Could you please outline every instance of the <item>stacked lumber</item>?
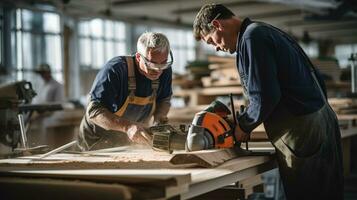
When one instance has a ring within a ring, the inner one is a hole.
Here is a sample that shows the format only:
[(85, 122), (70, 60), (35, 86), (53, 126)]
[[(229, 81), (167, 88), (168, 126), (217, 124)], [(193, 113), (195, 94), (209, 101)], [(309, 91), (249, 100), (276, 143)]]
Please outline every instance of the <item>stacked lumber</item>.
[(337, 82), (340, 80), (341, 72), (341, 70), (336, 60), (325, 60), (315, 59), (311, 59), (312, 62), (315, 67), (323, 74), (328, 76), (330, 80)]
[(189, 62), (186, 67), (187, 73), (185, 74), (180, 75), (178, 74), (174, 74), (173, 81), (173, 86), (177, 86), (181, 89), (188, 89), (193, 88), (202, 87), (201, 78), (202, 77), (209, 75), (210, 71), (208, 67), (209, 63), (208, 61), (203, 61), (197, 60), (195, 61)]
[(200, 80), (193, 80), (189, 79), (187, 75), (182, 75), (174, 74), (172, 81), (173, 86), (176, 86), (181, 89), (189, 89), (198, 87), (202, 87), (202, 84)]
[(336, 60), (329, 60), (313, 59), (311, 60), (314, 66), (319, 70), (322, 75), (323, 79), (324, 79), (328, 94), (329, 97), (342, 96), (349, 93), (351, 89), (351, 83), (348, 81), (341, 81), (341, 78), (342, 70), (339, 66)]
[(208, 59), (211, 64), (210, 63), (209, 68), (211, 71), (210, 76), (206, 76), (201, 78), (202, 84), (205, 87), (213, 87), (232, 86), (236, 86), (240, 85), (240, 81), (236, 67), (235, 59), (232, 57), (209, 56)]
[[(243, 95), (243, 89), (241, 86), (238, 73), (236, 68), (235, 59), (231, 57), (208, 56), (207, 68), (200, 65), (197, 65), (201, 63), (191, 63), (192, 66), (188, 66), (189, 72), (193, 74), (195, 78), (193, 80), (197, 80), (198, 76), (201, 83), (201, 88), (197, 83), (196, 87), (191, 87), (189, 89), (182, 87), (173, 91), (173, 96), (177, 98), (183, 98), (187, 106), (194, 107), (194, 106), (210, 104), (214, 100), (218, 97), (227, 97), (231, 93), (240, 97)], [(183, 79), (189, 80), (189, 76), (188, 76)], [(190, 83), (190, 81), (186, 81), (186, 84)], [(201, 72), (199, 74), (197, 77), (197, 72)]]
[(357, 114), (357, 99), (347, 98), (329, 98), (328, 100), (330, 104), (334, 111), (338, 114)]

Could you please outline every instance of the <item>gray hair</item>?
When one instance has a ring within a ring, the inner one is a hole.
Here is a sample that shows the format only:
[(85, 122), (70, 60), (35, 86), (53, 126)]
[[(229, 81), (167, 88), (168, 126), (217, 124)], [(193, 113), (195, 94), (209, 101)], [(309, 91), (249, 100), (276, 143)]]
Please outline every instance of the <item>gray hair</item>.
[(197, 41), (201, 40), (201, 34), (205, 35), (211, 32), (214, 28), (214, 26), (212, 26), (211, 22), (216, 19), (227, 19), (231, 18), (235, 16), (233, 12), (221, 4), (207, 4), (203, 6), (202, 7), (196, 16), (193, 25), (193, 30), (194, 36)]
[(147, 56), (148, 51), (151, 50), (161, 52), (168, 52), (169, 54), (170, 49), (170, 45), (168, 40), (166, 36), (165, 35), (161, 33), (151, 32), (144, 32), (139, 38), (137, 42), (137, 52), (145, 56)]

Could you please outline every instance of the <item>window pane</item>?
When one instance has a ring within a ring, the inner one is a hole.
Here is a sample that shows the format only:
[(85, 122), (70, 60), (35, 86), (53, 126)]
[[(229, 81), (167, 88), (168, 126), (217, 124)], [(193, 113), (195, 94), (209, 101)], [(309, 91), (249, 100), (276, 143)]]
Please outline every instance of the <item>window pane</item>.
[(22, 13), (21, 9), (17, 9), (16, 12), (16, 28), (18, 29), (22, 28), (22, 20), (21, 13)]
[(90, 23), (92, 36), (97, 37), (103, 37), (103, 20), (99, 19), (93, 19)]
[(22, 27), (23, 29), (30, 30), (32, 29), (33, 19), (34, 21), (34, 15), (31, 11), (23, 9), (22, 12), (22, 23), (23, 21)]
[(90, 32), (90, 23), (87, 21), (83, 21), (79, 23), (78, 27), (78, 31), (81, 36), (89, 36)]
[[(22, 49), (18, 49), (20, 50), (17, 52), (23, 51), (19, 54), (22, 56), (23, 62), (21, 67), (29, 69), (31, 69), (31, 68), (33, 61), (34, 56), (35, 56), (33, 52), (34, 49), (32, 45), (32, 41), (31, 34), (29, 33), (24, 32), (22, 35)], [(23, 53), (27, 55), (26, 56), (24, 55), (23, 54)]]
[(189, 49), (187, 52), (187, 61), (191, 61), (195, 60), (196, 55), (195, 54), (195, 50), (193, 49)]
[(193, 35), (191, 31), (187, 31), (186, 34), (186, 39), (188, 47), (190, 47), (194, 48), (195, 44), (196, 43)]
[(59, 33), (60, 31), (60, 18), (58, 14), (52, 13), (44, 13), (43, 15), (44, 27), (44, 31), (46, 32)]
[[(46, 63), (48, 63), (51, 67), (51, 69), (55, 72), (61, 72), (62, 70), (62, 64), (61, 45), (61, 39), (59, 35), (47, 35), (46, 37), (45, 35), (46, 46), (46, 50), (45, 52), (47, 53), (46, 58)], [(57, 79), (58, 81), (62, 81), (63, 80)]]
[(335, 56), (338, 60), (339, 66), (343, 68), (347, 67), (352, 63), (349, 60), (351, 53), (355, 53), (357, 52), (356, 45), (349, 44), (347, 45), (336, 45), (335, 48)]
[[(22, 52), (22, 34), (20, 31), (16, 33), (16, 39), (17, 43), (16, 48), (17, 52), (16, 53), (16, 62), (17, 70), (20, 70), (23, 69), (23, 65)], [(19, 71), (18, 71), (17, 76), (17, 80), (22, 80), (23, 76), (23, 74)], [(31, 54), (30, 56), (32, 56)]]
[(89, 66), (91, 65), (91, 43), (90, 39), (86, 38), (81, 38), (79, 42), (80, 52), (79, 51), (80, 57), (80, 65)]
[(54, 79), (60, 82), (61, 83), (63, 83), (63, 73), (61, 72), (56, 72), (58, 73), (53, 73)]
[(11, 54), (15, 56), (11, 56), (11, 62), (12, 66), (18, 66), (17, 62), (18, 58), (17, 50), (18, 50), (17, 46), (16, 45), (18, 44), (18, 40), (16, 43), (17, 37), (17, 32), (13, 31), (11, 34)]
[(109, 20), (106, 20), (105, 23), (105, 38), (110, 39), (114, 38), (113, 37), (113, 30), (114, 32), (113, 27), (113, 22)]
[(187, 43), (186, 38), (185, 32), (182, 30), (178, 30), (177, 29), (176, 34), (175, 40), (177, 40), (181, 42), (181, 46), (183, 46), (182, 43), (185, 43), (183, 44)]
[[(32, 46), (32, 54), (34, 58), (33, 59), (32, 63), (28, 66), (25, 67), (32, 69), (36, 66), (45, 61), (45, 59), (44, 59), (46, 55), (42, 55), (45, 54), (44, 47), (45, 49), (44, 43), (43, 43), (45, 38), (44, 37), (43, 35), (33, 34), (31, 34)], [(24, 57), (26, 57), (26, 52), (23, 52)]]
[(178, 35), (176, 31), (173, 29), (171, 29), (164, 32), (164, 33), (167, 37), (170, 42), (171, 46), (179, 46), (181, 41), (178, 39)]
[(114, 35), (115, 39), (122, 40), (126, 39), (125, 38), (125, 24), (122, 22), (115, 22), (114, 27)]
[(178, 72), (179, 70), (180, 62), (180, 58), (179, 60), (180, 56), (180, 51), (178, 49), (172, 48), (173, 58), (174, 56), (173, 70), (174, 72)]
[(105, 51), (106, 49), (105, 53), (106, 51), (105, 61), (107, 61), (115, 56), (114, 53), (114, 45), (112, 41), (106, 41), (105, 44)]
[(103, 41), (101, 40), (94, 40), (93, 43), (93, 67), (98, 68), (100, 68), (104, 63), (104, 48)]
[(126, 52), (125, 43), (121, 42), (116, 42), (115, 49), (115, 55), (117, 56), (126, 55)]

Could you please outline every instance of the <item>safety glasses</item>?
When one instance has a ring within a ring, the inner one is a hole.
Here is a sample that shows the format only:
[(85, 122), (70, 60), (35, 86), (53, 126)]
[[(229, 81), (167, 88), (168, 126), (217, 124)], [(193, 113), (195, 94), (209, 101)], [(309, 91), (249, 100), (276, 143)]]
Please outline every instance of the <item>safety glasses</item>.
[(159, 71), (164, 70), (172, 66), (173, 62), (173, 56), (171, 50), (170, 53), (170, 58), (169, 62), (168, 62), (161, 64), (154, 63), (150, 61), (144, 56), (141, 53), (140, 56), (143, 60), (147, 69), (152, 70)]

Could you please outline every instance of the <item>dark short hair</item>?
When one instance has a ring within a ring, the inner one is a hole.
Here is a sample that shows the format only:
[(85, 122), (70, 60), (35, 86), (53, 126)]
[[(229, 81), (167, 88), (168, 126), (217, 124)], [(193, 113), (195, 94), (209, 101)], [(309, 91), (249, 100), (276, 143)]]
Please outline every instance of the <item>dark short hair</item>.
[(214, 27), (210, 24), (215, 18), (218, 19), (227, 19), (231, 18), (235, 16), (233, 12), (223, 5), (221, 4), (207, 4), (203, 6), (202, 7), (196, 16), (194, 22), (193, 26), (193, 30), (194, 36), (198, 41), (201, 40), (201, 34), (206, 34), (210, 32), (213, 28)]

